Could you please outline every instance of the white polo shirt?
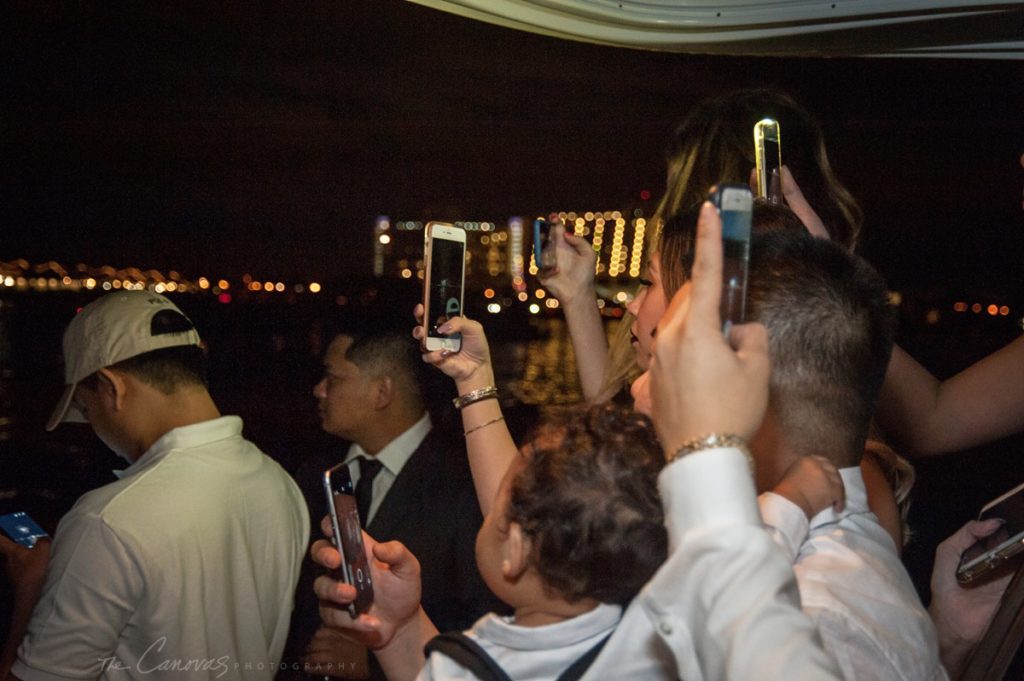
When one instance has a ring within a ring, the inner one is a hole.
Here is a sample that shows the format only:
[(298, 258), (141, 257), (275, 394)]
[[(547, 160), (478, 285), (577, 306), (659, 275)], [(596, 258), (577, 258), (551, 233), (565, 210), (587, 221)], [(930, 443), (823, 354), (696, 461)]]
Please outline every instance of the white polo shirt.
[(55, 535), (46, 582), (12, 672), (26, 681), (57, 679), (272, 679), (287, 635), (293, 595), (310, 527), (301, 492), (283, 469), (241, 436), (242, 419), (228, 416), (176, 429), (164, 435), (117, 481), (85, 494), (62, 520)]

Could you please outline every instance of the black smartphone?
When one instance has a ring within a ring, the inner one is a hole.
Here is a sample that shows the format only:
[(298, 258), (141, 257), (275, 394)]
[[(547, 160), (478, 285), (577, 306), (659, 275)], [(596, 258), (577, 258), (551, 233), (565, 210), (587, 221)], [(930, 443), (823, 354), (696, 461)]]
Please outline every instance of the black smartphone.
[(444, 335), (437, 329), (451, 318), (463, 315), (463, 305), (466, 249), (466, 234), (464, 230), (446, 223), (430, 222), (426, 227), (425, 266), (423, 332), (422, 348), (427, 351), (446, 350), (457, 352), (461, 349), (461, 334)]
[(33, 519), (24, 512), (17, 512), (0, 516), (0, 529), (10, 538), (17, 543), (32, 549), (39, 539), (49, 536)]
[(373, 590), (371, 574), (362, 539), (362, 531), (352, 482), (347, 464), (341, 463), (323, 472), (323, 485), (327, 501), (327, 506), (333, 532), (332, 542), (341, 554), (342, 564), (332, 573), (336, 579), (355, 586), (357, 593), (356, 599), (349, 605), (349, 613), (354, 618), (368, 610), (373, 603)]
[(533, 233), (534, 259), (536, 266), (541, 273), (549, 271), (556, 266), (555, 253), (550, 246), (550, 231), (553, 223), (543, 218), (539, 217), (533, 221)]
[(718, 211), (722, 221), (723, 259), (723, 283), (720, 310), (723, 327), (723, 332), (727, 337), (733, 324), (744, 323), (751, 230), (753, 196), (748, 186), (737, 184), (720, 184), (712, 188), (709, 198)]
[(758, 197), (764, 199), (773, 204), (781, 203), (782, 199), (781, 170), (781, 146), (780, 131), (778, 122), (770, 118), (765, 118), (755, 124), (754, 133), (755, 153)]
[(968, 584), (981, 579), (988, 575), (1024, 550), (1024, 483), (984, 505), (978, 516), (978, 520), (999, 519), (1004, 523), (996, 532), (977, 542), (964, 552), (957, 570), (957, 580), (962, 584)]

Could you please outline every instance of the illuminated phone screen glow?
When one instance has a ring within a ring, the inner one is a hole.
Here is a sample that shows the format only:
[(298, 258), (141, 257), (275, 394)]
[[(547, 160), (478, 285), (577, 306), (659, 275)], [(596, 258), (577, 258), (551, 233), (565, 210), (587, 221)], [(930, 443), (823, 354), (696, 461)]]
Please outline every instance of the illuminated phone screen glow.
[(428, 325), (428, 335), (435, 338), (449, 338), (453, 336), (439, 333), (437, 329), (452, 317), (461, 316), (463, 312), (462, 292), (465, 255), (465, 242), (435, 238), (432, 241), (429, 302), (430, 309), (426, 310)]

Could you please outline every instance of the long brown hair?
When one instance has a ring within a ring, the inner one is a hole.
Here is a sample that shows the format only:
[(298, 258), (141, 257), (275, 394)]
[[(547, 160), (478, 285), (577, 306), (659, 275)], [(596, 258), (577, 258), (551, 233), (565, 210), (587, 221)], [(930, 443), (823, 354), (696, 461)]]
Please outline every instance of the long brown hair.
[(773, 89), (747, 89), (708, 99), (697, 105), (676, 129), (666, 152), (668, 171), (667, 189), (657, 209), (657, 218), (663, 218), (695, 208), (702, 203), (713, 184), (729, 182), (746, 184), (754, 164), (753, 127), (761, 118), (770, 117), (779, 121), (783, 161), (789, 168), (807, 200), (822, 219), (832, 240), (851, 251), (856, 245), (863, 220), (862, 212), (852, 195), (842, 184), (832, 168), (826, 150), (821, 126), (814, 117), (787, 94)]

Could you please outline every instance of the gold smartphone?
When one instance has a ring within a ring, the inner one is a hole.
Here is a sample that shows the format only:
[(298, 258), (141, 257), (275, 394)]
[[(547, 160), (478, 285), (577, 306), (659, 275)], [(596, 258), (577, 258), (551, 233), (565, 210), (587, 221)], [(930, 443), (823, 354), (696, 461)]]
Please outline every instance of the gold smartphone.
[(466, 246), (466, 234), (463, 229), (446, 223), (430, 222), (426, 227), (424, 302), (423, 326), (424, 330), (422, 346), (425, 351), (446, 350), (457, 352), (461, 347), (461, 334), (442, 334), (438, 329), (453, 316), (462, 316), (463, 310)]
[(1024, 483), (985, 505), (979, 514), (978, 520), (985, 520), (995, 518), (1002, 520), (1003, 524), (995, 533), (977, 542), (964, 552), (957, 570), (957, 579), (962, 585), (981, 580), (1024, 551)]
[(773, 204), (782, 203), (781, 158), (781, 145), (780, 130), (778, 122), (770, 118), (765, 118), (755, 124), (754, 129), (754, 135), (757, 183), (757, 196)]

